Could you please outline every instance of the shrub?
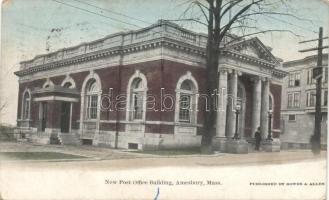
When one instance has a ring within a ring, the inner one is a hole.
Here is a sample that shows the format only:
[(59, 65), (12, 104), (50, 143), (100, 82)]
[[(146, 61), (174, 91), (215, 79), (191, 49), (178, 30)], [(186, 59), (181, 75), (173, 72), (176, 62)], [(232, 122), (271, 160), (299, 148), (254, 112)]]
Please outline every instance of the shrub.
[(9, 140), (14, 140), (14, 127), (13, 127), (9, 125), (0, 124), (0, 140), (4, 141)]

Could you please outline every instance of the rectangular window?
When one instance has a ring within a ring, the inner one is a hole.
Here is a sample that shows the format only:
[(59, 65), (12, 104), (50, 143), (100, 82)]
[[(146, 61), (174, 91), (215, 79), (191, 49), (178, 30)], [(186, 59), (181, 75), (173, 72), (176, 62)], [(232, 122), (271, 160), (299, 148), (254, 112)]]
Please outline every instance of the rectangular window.
[(294, 80), (295, 82), (294, 78), (294, 74), (290, 74), (289, 77), (289, 87), (293, 87), (294, 85)]
[(310, 100), (309, 101), (309, 105), (307, 106), (311, 107), (314, 107), (315, 105), (316, 98), (315, 91), (311, 91), (309, 96)]
[(290, 73), (289, 77), (289, 81), (288, 86), (291, 87), (299, 87), (300, 85), (300, 72), (293, 72), (291, 73)]
[(300, 73), (295, 73), (295, 77), (294, 86), (296, 87), (300, 86)]
[(313, 68), (309, 68), (308, 70), (307, 77), (307, 84), (310, 85), (315, 83), (316, 81), (317, 80), (313, 79)]
[(294, 93), (289, 93), (288, 96), (288, 108), (299, 108), (300, 106), (300, 92), (296, 92)]
[(300, 107), (300, 93), (294, 93), (294, 102), (293, 106), (296, 108)]
[(288, 116), (288, 120), (291, 121), (296, 121), (296, 115), (292, 114), (291, 114), (289, 115)]
[(191, 97), (190, 95), (182, 94), (181, 93), (179, 105), (179, 121), (184, 122), (190, 122), (190, 111), (191, 101)]
[(91, 95), (87, 96), (87, 119), (96, 119), (97, 117), (97, 112), (98, 96), (96, 95)]
[(309, 69), (311, 70), (311, 74), (310, 78), (311, 82), (310, 84), (315, 84), (316, 82), (316, 81), (313, 77), (313, 68)]
[(293, 104), (293, 94), (288, 94), (288, 108), (291, 108)]

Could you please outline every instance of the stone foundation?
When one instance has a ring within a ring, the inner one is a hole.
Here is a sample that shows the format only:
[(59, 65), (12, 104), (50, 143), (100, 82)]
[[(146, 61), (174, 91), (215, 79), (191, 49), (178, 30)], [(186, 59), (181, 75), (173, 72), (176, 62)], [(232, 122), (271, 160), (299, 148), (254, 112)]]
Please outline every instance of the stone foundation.
[(233, 140), (235, 139), (228, 139), (226, 143), (226, 151), (227, 153), (242, 154), (247, 154), (249, 150), (249, 145), (247, 141), (243, 139)]
[(265, 140), (261, 142), (261, 146), (264, 151), (269, 152), (280, 152), (281, 144), (279, 139), (273, 139), (273, 141), (269, 140)]

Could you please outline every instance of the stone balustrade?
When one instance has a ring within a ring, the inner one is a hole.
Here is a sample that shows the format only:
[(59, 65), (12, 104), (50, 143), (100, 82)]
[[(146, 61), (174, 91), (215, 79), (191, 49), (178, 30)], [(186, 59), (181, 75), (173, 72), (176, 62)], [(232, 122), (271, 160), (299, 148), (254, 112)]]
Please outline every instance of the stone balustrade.
[(98, 40), (87, 43), (83, 43), (79, 45), (67, 48), (61, 49), (57, 51), (42, 55), (37, 56), (31, 60), (21, 62), (20, 70), (28, 69), (32, 67), (70, 58), (89, 53), (99, 51), (105, 49), (109, 49), (114, 47), (127, 46), (139, 43), (144, 41), (158, 39), (164, 37), (177, 40), (179, 41), (183, 41), (194, 46), (205, 48), (207, 41), (207, 37), (205, 34), (197, 33), (184, 29), (173, 23), (165, 21), (160, 20), (159, 22), (148, 27), (134, 31), (126, 32), (121, 32), (110, 35)]

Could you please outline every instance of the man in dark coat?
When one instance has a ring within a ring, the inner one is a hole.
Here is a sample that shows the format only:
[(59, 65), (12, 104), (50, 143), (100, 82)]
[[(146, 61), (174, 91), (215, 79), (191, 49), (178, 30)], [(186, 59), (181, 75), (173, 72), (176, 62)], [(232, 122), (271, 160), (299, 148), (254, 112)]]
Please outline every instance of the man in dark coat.
[(260, 144), (261, 140), (261, 136), (260, 127), (258, 127), (256, 132), (255, 133), (255, 150), (259, 151)]

